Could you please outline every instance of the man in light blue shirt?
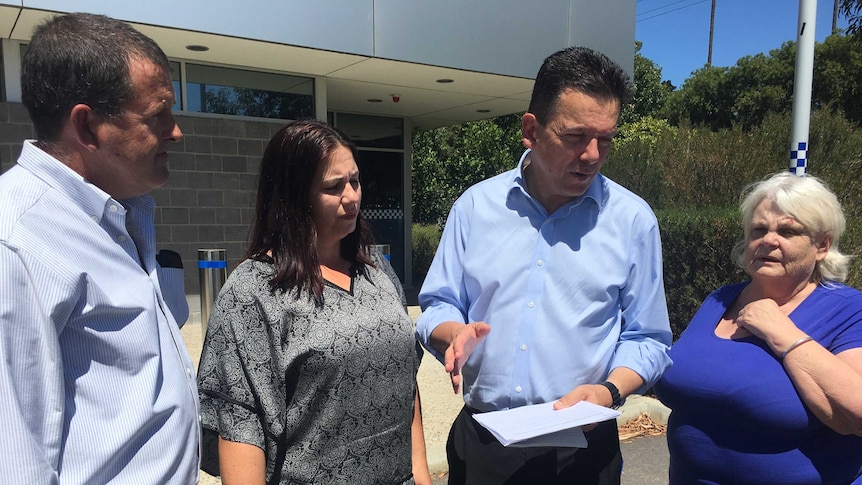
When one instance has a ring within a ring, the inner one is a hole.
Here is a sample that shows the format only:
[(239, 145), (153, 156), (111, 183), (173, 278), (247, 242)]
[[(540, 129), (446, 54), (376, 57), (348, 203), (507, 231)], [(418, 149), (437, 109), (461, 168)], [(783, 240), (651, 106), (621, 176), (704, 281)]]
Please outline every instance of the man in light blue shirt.
[(624, 72), (604, 55), (585, 48), (572, 47), (549, 56), (538, 73), (529, 109), (522, 119), (523, 140), (527, 149), (517, 168), (472, 186), (456, 201), (448, 217), (441, 242), (418, 299), (424, 310), (417, 323), (417, 336), (444, 364), (457, 393), (463, 382), (466, 406), (454, 423), (447, 446), (451, 484), (619, 483), (622, 463), (615, 422), (609, 421), (586, 431), (589, 448), (504, 448), (473, 420), (470, 414), (554, 401), (557, 410), (583, 400), (606, 406), (618, 406), (627, 395), (650, 387), (670, 363), (666, 353), (671, 338), (663, 286), (660, 236), (655, 216), (645, 201), (598, 173), (614, 138), (620, 109), (630, 96), (630, 83)]
[(158, 45), (126, 24), (102, 16), (74, 14), (54, 18), (37, 28), (22, 62), (22, 95), (39, 139), (25, 142), (18, 164), (0, 177), (0, 377), (0, 423), (0, 476), (3, 483), (72, 484), (133, 483), (138, 484), (190, 484), (198, 481), (199, 446), (198, 401), (193, 366), (179, 332), (178, 317), (170, 310), (175, 300), (165, 293), (180, 286), (181, 270), (161, 267), (156, 260), (153, 198), (146, 194), (168, 181), (167, 148), (183, 136), (171, 113), (174, 97), (168, 60)]

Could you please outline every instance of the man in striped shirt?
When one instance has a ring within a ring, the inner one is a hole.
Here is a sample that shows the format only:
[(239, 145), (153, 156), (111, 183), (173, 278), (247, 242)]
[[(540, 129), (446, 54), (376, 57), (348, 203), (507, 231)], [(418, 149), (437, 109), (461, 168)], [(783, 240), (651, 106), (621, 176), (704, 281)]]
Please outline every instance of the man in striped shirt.
[(7, 483), (107, 483), (187, 484), (198, 481), (199, 444), (198, 403), (193, 366), (180, 336), (178, 320), (165, 301), (171, 286), (182, 281), (181, 270), (161, 267), (156, 260), (153, 199), (147, 194), (167, 181), (167, 148), (183, 136), (171, 114), (174, 96), (167, 57), (153, 41), (122, 22), (98, 15), (73, 14), (56, 17), (37, 28), (22, 62), (22, 94), (39, 140), (26, 140), (17, 164), (0, 177), (0, 380), (0, 423), (0, 481)]

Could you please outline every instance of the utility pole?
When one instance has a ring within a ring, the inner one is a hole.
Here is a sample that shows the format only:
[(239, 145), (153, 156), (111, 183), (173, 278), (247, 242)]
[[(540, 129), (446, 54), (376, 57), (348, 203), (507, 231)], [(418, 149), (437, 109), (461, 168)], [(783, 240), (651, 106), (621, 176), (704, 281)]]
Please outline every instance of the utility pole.
[(837, 26), (838, 10), (839, 4), (839, 0), (834, 0), (833, 8), (832, 25), (832, 29), (830, 33), (830, 34), (836, 30)]
[(797, 49), (794, 80), (790, 156), (789, 170), (797, 175), (803, 175), (807, 172), (808, 156), (808, 142), (810, 123), (811, 97), (813, 75), (815, 34), (816, 6), (816, 0), (800, 0), (799, 7), (799, 16), (797, 34)]
[(712, 0), (710, 22), (709, 39), (708, 52), (708, 56), (707, 67), (712, 65), (713, 37), (714, 39), (714, 21), (716, 4), (716, 0)]
[(838, 27), (838, 0), (835, 0), (835, 3), (832, 4), (832, 32), (828, 32), (831, 36), (833, 31), (834, 33), (835, 32), (835, 28)]

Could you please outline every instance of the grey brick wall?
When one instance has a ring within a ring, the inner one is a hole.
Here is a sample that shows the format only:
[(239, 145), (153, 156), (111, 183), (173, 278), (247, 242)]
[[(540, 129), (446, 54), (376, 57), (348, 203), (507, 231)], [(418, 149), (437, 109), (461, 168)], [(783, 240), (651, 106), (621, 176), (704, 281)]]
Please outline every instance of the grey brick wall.
[[(274, 122), (177, 116), (177, 121), (185, 137), (171, 148), (169, 162), (171, 173), (168, 184), (152, 193), (157, 202), (155, 218), (157, 243), (159, 248), (176, 250), (182, 256), (185, 270), (186, 293), (194, 294), (199, 292), (199, 278), (197, 264), (197, 248), (222, 248), (226, 250), (229, 270), (237, 264), (244, 251), (250, 225), (254, 216), (254, 196), (257, 186), (257, 172), (264, 147), (272, 135), (283, 126), (283, 122)], [(17, 103), (0, 103), (0, 170), (5, 171), (15, 163), (24, 139), (36, 137), (24, 106)]]

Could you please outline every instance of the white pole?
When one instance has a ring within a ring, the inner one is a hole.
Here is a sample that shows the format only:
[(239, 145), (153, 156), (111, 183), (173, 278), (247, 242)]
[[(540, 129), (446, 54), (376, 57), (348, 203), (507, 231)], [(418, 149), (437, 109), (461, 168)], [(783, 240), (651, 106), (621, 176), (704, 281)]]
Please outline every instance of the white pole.
[(804, 175), (807, 170), (809, 148), (808, 144), (814, 57), (816, 8), (816, 0), (800, 0), (797, 36), (797, 51), (794, 82), (791, 137), (789, 170), (798, 175)]

